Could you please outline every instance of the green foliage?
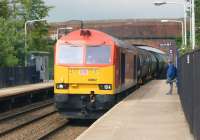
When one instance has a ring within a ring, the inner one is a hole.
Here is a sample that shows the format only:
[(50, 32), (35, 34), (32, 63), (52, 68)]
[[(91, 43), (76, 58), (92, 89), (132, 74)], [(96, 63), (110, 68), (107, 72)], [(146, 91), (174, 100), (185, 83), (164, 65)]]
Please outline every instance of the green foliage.
[(10, 12), (8, 4), (8, 0), (0, 0), (0, 17), (7, 18), (10, 16)]
[(176, 37), (176, 44), (178, 48), (181, 48), (182, 46), (182, 37), (178, 37), (177, 39)]
[[(28, 51), (47, 51), (48, 46), (47, 42), (48, 30), (48, 25), (43, 21), (37, 21), (39, 22), (29, 23), (27, 25), (27, 47), (25, 51), (25, 56), (27, 56)], [(23, 12), (20, 13), (20, 15), (24, 21), (24, 22), (28, 20), (42, 19), (48, 16), (48, 11), (49, 11), (51, 7), (47, 7), (42, 0), (36, 0), (32, 1), (28, 0), (20, 0), (21, 4), (21, 8)]]
[(179, 51), (179, 55), (181, 56), (185, 54), (193, 51), (192, 48), (193, 47), (182, 47), (184, 48), (180, 48)]
[(32, 24), (32, 28), (30, 27), (29, 26), (30, 31), (29, 29), (28, 34), (27, 36), (28, 38), (27, 41), (28, 51), (47, 51), (48, 49), (48, 38), (47, 40), (48, 32), (48, 26), (46, 24), (38, 23), (33, 25)]
[[(200, 47), (200, 0), (195, 0), (195, 20), (196, 24), (195, 22), (196, 26), (196, 49), (199, 49)], [(188, 45), (189, 46), (184, 46), (179, 50), (181, 55), (185, 54), (186, 53), (187, 53), (194, 51), (192, 50), (192, 46)], [(179, 43), (179, 41), (181, 40), (177, 39), (177, 43)], [(191, 42), (187, 43), (190, 44), (190, 43)]]
[(24, 65), (24, 60), (27, 55), (28, 51), (49, 51), (50, 49), (47, 39), (48, 31), (48, 26), (46, 22), (42, 21), (27, 24), (27, 48), (25, 51), (25, 39), (24, 41), (25, 35), (24, 26), (25, 22), (29, 20), (42, 19), (48, 16), (48, 11), (49, 11), (51, 7), (46, 6), (43, 0), (17, 0), (13, 1), (7, 0), (0, 0), (0, 43), (1, 41), (0, 48), (1, 49), (0, 56), (0, 66)]
[(0, 48), (0, 66), (13, 66), (17, 64), (18, 63), (18, 59), (16, 55), (15, 45), (18, 44), (19, 36), (18, 32), (16, 32), (16, 30), (15, 26), (14, 26), (12, 21), (5, 20), (4, 18), (0, 18), (0, 43), (1, 41)]
[(195, 2), (195, 6), (196, 10), (195, 8), (196, 18), (196, 24), (200, 26), (200, 1), (198, 0), (196, 0)]
[(196, 42), (198, 47), (200, 47), (200, 0), (196, 0), (195, 2), (196, 10), (195, 8), (196, 18), (196, 28), (197, 26), (196, 35)]
[(22, 10), (23, 8), (24, 13), (21, 14), (25, 20), (27, 20), (40, 19), (45, 17), (48, 16), (48, 12), (51, 8), (52, 7), (45, 6), (44, 2), (41, 0), (20, 0), (22, 5)]
[(178, 37), (180, 38), (176, 38), (176, 43), (179, 53), (180, 56), (184, 55), (184, 54), (192, 51), (192, 47), (187, 46), (183, 45), (182, 41), (182, 37)]

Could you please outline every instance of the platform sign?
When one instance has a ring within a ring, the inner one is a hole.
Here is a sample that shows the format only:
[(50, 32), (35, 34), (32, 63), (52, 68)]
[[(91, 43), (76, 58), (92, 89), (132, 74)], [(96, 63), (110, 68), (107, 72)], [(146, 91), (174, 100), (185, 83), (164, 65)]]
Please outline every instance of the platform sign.
[(186, 63), (189, 64), (190, 64), (190, 55), (187, 55), (187, 58)]
[(168, 52), (168, 59), (171, 61), (173, 61), (174, 57), (173, 52), (174, 51), (170, 48)]
[(168, 47), (172, 46), (172, 42), (165, 42), (167, 43), (162, 43), (160, 44), (160, 48), (170, 48)]

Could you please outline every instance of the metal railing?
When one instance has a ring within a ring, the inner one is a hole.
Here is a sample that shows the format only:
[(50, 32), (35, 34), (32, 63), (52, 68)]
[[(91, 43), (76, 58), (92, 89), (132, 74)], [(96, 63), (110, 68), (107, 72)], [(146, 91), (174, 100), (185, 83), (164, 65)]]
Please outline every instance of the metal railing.
[(178, 92), (180, 95), (180, 97), (184, 112), (189, 123), (191, 132), (193, 133), (195, 140), (200, 140), (200, 50), (197, 50), (193, 52), (185, 55), (179, 58), (178, 71)]
[(31, 66), (29, 67), (8, 67), (0, 68), (0, 88), (10, 87), (13, 86), (27, 84), (35, 83), (40, 82), (40, 73), (36, 71), (36, 67), (35, 66)]

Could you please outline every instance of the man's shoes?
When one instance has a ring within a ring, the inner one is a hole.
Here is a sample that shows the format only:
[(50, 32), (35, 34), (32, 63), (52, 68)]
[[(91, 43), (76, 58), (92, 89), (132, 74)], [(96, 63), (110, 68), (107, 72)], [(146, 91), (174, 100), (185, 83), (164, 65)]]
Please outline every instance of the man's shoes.
[(172, 93), (166, 93), (166, 95), (172, 95)]

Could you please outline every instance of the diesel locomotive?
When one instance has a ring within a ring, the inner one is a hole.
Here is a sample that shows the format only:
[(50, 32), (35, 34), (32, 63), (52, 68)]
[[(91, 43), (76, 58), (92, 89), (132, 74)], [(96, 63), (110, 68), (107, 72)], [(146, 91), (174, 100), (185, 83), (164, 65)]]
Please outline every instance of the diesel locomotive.
[(69, 118), (75, 118), (90, 119), (97, 118), (111, 108), (117, 101), (119, 96), (123, 95), (127, 90), (136, 86), (140, 83), (143, 83), (146, 79), (154, 77), (164, 69), (164, 65), (163, 64), (165, 60), (160, 58), (162, 55), (154, 53), (135, 47), (117, 39), (103, 32), (91, 29), (82, 29), (71, 32), (58, 40), (55, 47), (54, 82), (54, 91), (55, 95), (54, 98), (56, 107), (60, 113), (65, 115)]

